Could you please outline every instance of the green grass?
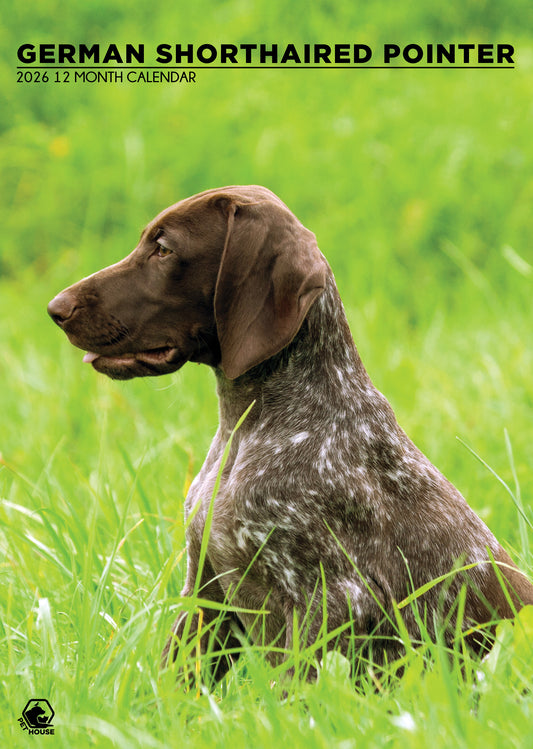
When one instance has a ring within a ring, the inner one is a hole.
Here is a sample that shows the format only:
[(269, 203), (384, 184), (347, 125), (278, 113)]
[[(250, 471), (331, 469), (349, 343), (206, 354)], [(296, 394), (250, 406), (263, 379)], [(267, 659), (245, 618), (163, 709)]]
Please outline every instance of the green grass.
[[(450, 659), (439, 642), (406, 652), (404, 677), (371, 678), (356, 690), (342, 658), (327, 657), (316, 684), (283, 683), (283, 668), (268, 667), (259, 648), (248, 647), (235, 669), (214, 692), (176, 690), (172, 674), (158, 675), (159, 656), (173, 619), (187, 605), (179, 597), (185, 572), (183, 502), (191, 478), (200, 467), (218, 421), (214, 380), (207, 368), (190, 365), (171, 377), (119, 383), (97, 376), (46, 317), (45, 304), (62, 287), (128, 253), (143, 226), (159, 209), (201, 189), (232, 183), (262, 183), (277, 192), (316, 235), (335, 272), (356, 342), (374, 383), (388, 396), (404, 429), (467, 498), (526, 572), (531, 574), (533, 355), (531, 340), (533, 151), (532, 140), (530, 2), (500, 8), (485, 1), (448, 3), (444, 12), (382, 1), (371, 5), (258, 2), (168, 4), (164, 13), (125, 2), (88, 2), (66, 13), (60, 0), (14, 5), (0, 30), (3, 107), (0, 111), (1, 202), (0, 307), (0, 738), (13, 748), (47, 740), (56, 747), (270, 746), (347, 747), (522, 747), (533, 745), (532, 614), (500, 628), (496, 647), (482, 664), (457, 647)], [(14, 49), (25, 41), (310, 41), (345, 41), (361, 41), (511, 41), (519, 52), (515, 72), (447, 71), (337, 73), (203, 72), (195, 87), (40, 87), (15, 84)], [(25, 737), (16, 720), (30, 697), (48, 697), (56, 712), (55, 737)], [(312, 652), (289, 652), (287, 665), (308, 663)]]

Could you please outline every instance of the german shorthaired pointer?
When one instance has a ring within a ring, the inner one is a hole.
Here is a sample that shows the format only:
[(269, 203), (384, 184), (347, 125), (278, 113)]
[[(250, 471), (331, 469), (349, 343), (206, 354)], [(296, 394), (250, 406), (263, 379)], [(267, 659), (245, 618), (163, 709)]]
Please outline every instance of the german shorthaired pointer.
[[(434, 579), (445, 577), (400, 611), (411, 639), (420, 639), (422, 622), (433, 638), (440, 627), (448, 644), (456, 634), (457, 620), (475, 650), (485, 645), (477, 625), (513, 615), (522, 604), (533, 603), (533, 587), (464, 499), (407, 437), (397, 423), (390, 405), (369, 379), (354, 345), (334, 278), (312, 235), (274, 194), (261, 186), (233, 187), (205, 191), (164, 210), (146, 227), (135, 250), (120, 262), (70, 286), (49, 303), (48, 312), (97, 371), (118, 379), (172, 372), (190, 360), (214, 367), (220, 404), (220, 425), (203, 466), (186, 499), (188, 566), (184, 595), (198, 594), (202, 599), (254, 613), (222, 613), (206, 605), (199, 614), (178, 617), (164, 652), (166, 662), (175, 659), (178, 645), (191, 643), (201, 629), (200, 646), (212, 654), (206, 679), (219, 679), (231, 665), (229, 657), (216, 657), (221, 648), (238, 648), (241, 638), (236, 626), (257, 642), (275, 646), (268, 657), (275, 663), (296, 636), (311, 644), (323, 632), (334, 633), (330, 645), (380, 664), (401, 654), (394, 604)], [(235, 435), (224, 468), (220, 471), (224, 449), (238, 420), (253, 401), (253, 407)], [(200, 551), (206, 522), (210, 533), (205, 554)], [(221, 483), (212, 501), (218, 473)]]

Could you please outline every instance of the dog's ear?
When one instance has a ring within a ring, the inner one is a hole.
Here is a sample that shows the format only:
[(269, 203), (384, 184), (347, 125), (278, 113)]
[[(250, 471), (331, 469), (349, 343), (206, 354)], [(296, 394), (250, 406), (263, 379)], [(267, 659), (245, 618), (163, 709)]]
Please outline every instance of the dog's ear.
[(216, 285), (214, 305), (218, 336), (221, 350), (221, 368), (228, 379), (234, 379), (284, 348), (296, 335), (311, 305), (325, 287), (326, 263), (318, 248), (314, 234), (305, 228), (282, 202), (268, 199), (255, 202), (240, 202), (232, 197), (219, 200), (218, 206), (227, 213), (227, 233)]

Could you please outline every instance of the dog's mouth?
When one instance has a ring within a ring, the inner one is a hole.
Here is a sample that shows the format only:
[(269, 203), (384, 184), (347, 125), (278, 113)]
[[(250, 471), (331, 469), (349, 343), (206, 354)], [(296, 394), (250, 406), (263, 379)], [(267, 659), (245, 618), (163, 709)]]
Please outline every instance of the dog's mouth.
[(135, 377), (163, 375), (175, 371), (181, 367), (186, 361), (177, 348), (167, 346), (131, 353), (127, 353), (112, 355), (87, 352), (83, 358), (83, 362), (91, 364), (95, 370), (114, 379), (130, 379)]

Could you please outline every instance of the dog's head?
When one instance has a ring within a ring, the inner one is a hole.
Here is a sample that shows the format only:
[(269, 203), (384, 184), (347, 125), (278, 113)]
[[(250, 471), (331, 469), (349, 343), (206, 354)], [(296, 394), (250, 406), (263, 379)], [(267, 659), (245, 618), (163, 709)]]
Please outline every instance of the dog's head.
[(188, 360), (219, 366), (228, 378), (234, 379), (284, 348), (297, 333), (312, 303), (324, 288), (327, 265), (317, 246), (314, 235), (303, 226), (276, 195), (263, 187), (251, 186), (210, 190), (177, 203), (156, 216), (143, 231), (138, 245), (128, 257), (66, 288), (49, 303), (48, 312), (74, 345), (89, 352), (84, 357), (96, 370), (116, 379), (163, 374), (177, 370)]

